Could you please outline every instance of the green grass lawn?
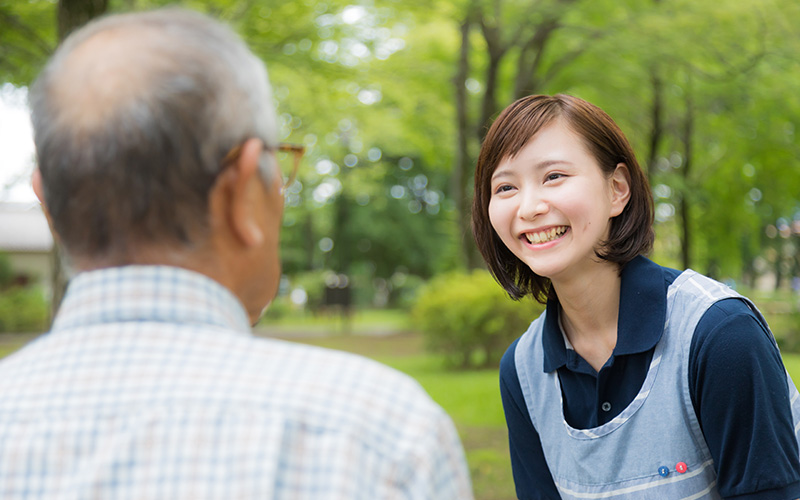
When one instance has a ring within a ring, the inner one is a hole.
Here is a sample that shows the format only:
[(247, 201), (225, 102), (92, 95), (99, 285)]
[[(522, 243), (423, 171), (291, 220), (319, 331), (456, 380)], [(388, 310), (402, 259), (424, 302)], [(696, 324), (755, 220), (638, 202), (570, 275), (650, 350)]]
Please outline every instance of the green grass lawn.
[(782, 356), (785, 366), (796, 386), (800, 386), (800, 354), (788, 353), (784, 353)]
[(393, 309), (357, 309), (348, 316), (345, 316), (335, 309), (328, 313), (308, 314), (294, 314), (276, 318), (270, 317), (268, 313), (257, 325), (256, 330), (273, 336), (296, 336), (299, 332), (307, 336), (328, 336), (332, 334), (387, 334), (409, 330), (409, 315), (405, 311)]

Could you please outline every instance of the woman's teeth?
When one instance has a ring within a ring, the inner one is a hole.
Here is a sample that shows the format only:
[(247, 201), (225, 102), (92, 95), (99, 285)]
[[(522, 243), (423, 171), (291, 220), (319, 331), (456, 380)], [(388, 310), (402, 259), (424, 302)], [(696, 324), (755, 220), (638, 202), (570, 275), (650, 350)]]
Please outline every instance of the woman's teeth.
[(548, 242), (558, 238), (564, 234), (568, 228), (568, 226), (559, 226), (548, 230), (535, 233), (525, 233), (526, 237), (530, 243), (537, 244)]

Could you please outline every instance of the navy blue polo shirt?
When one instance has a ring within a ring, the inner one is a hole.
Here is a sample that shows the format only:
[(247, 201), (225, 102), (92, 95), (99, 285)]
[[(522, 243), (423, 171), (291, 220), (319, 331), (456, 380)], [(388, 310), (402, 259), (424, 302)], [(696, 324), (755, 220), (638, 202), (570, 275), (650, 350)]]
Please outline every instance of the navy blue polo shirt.
[[(690, 347), (689, 384), (693, 406), (715, 464), (719, 492), (725, 498), (756, 500), (786, 500), (800, 497), (800, 462), (793, 424), (788, 398), (775, 396), (786, 392), (787, 384), (783, 364), (766, 330), (742, 300), (725, 299), (712, 306), (699, 321)], [(600, 426), (617, 416), (637, 395), (646, 376), (654, 350), (661, 337), (666, 317), (666, 291), (681, 272), (662, 267), (643, 257), (638, 257), (625, 266), (622, 273), (617, 343), (610, 358), (598, 373), (573, 350), (567, 348), (558, 321), (559, 302), (550, 300), (543, 332), (544, 370), (549, 373), (557, 369), (562, 389), (565, 418), (572, 427), (583, 429)], [(500, 369), (500, 388), (508, 427), (512, 467), (518, 498), (523, 499), (560, 499), (546, 464), (538, 434), (531, 422), (518, 379), (514, 357), (517, 341), (504, 354)]]

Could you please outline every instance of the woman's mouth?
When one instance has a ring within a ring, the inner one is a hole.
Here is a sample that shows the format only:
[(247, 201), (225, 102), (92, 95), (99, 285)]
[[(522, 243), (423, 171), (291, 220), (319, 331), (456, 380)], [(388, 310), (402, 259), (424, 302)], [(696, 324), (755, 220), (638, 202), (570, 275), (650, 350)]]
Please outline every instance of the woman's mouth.
[(560, 238), (569, 228), (569, 226), (558, 226), (543, 231), (523, 233), (524, 237), (532, 244), (540, 244), (549, 242)]

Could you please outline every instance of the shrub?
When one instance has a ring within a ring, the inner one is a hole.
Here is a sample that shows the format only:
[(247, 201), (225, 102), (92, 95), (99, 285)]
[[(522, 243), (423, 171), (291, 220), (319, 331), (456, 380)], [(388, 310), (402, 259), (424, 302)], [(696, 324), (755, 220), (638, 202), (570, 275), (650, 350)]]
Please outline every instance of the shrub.
[(324, 296), (326, 285), (326, 278), (329, 278), (332, 272), (322, 272), (317, 270), (297, 274), (290, 279), (293, 287), (298, 286), (303, 288), (307, 295), (307, 302), (306, 307), (311, 311), (315, 312), (321, 309), (324, 304)]
[(773, 313), (767, 317), (768, 323), (782, 351), (796, 353), (800, 353), (800, 311), (789, 312), (777, 314)]
[(0, 252), (0, 289), (3, 289), (11, 285), (14, 279), (14, 272), (12, 268), (10, 260), (7, 254)]
[(12, 287), (0, 293), (0, 332), (42, 332), (47, 329), (49, 316), (49, 306), (41, 290), (37, 288), (25, 287)]
[(447, 364), (453, 367), (466, 368), (497, 366), (502, 355), (511, 342), (525, 332), (531, 321), (541, 313), (544, 307), (531, 300), (513, 301), (495, 281), (487, 271), (480, 270), (469, 273), (457, 272), (438, 276), (421, 289), (412, 313), (416, 326), (423, 333), (429, 350), (444, 355)]
[(419, 276), (400, 273), (395, 273), (390, 280), (391, 286), (391, 291), (389, 299), (389, 306), (399, 308), (408, 311), (413, 307), (417, 295), (420, 289), (424, 284), (424, 279)]
[(273, 320), (277, 320), (289, 316), (293, 313), (293, 306), (289, 297), (287, 296), (277, 296), (272, 300), (261, 319), (262, 321), (266, 319)]

